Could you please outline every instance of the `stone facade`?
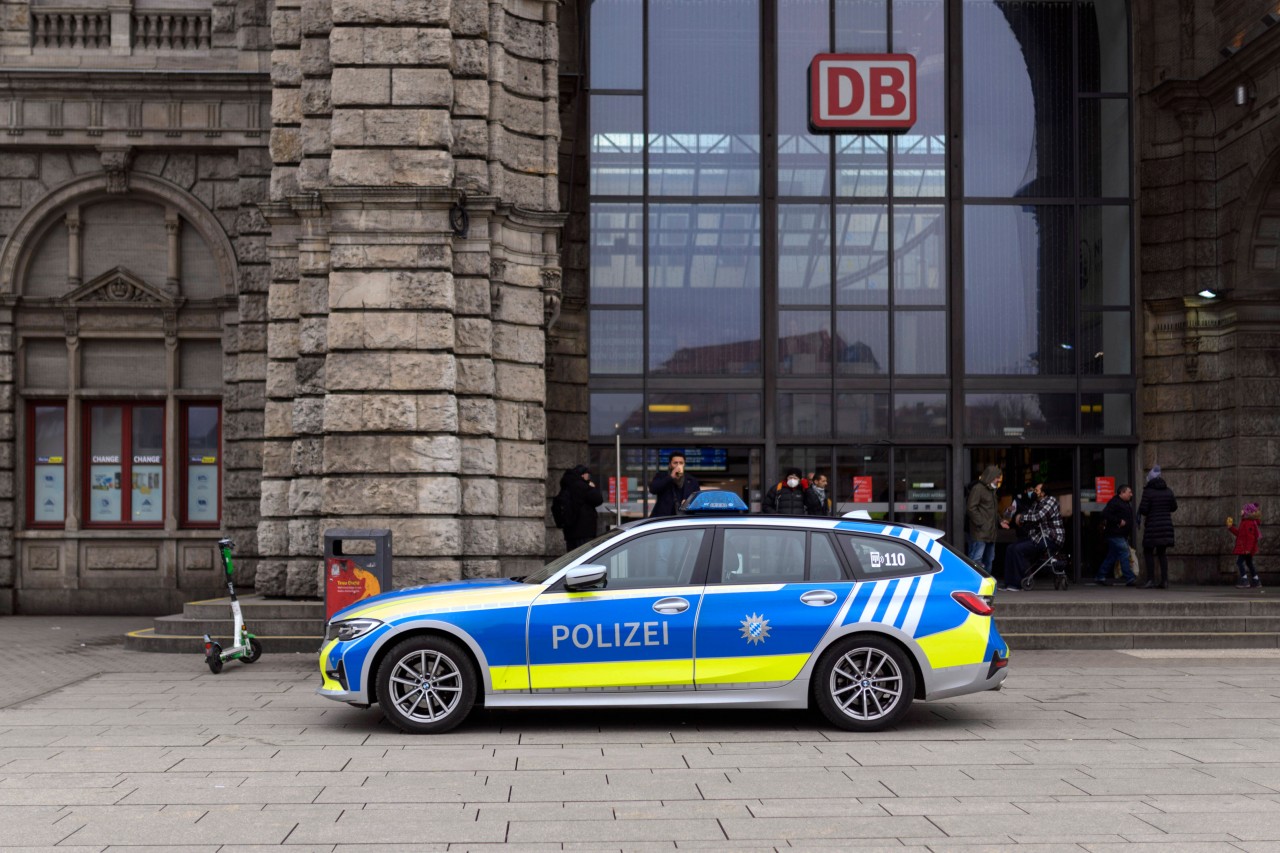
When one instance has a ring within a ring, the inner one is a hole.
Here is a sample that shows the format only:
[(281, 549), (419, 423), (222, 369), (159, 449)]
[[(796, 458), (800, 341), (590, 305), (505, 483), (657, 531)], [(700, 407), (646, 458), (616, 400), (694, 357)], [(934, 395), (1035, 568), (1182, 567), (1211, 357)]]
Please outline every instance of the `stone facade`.
[[(1173, 578), (1212, 583), (1234, 574), (1230, 537), (1222, 522), (1249, 500), (1263, 505), (1265, 526), (1280, 505), (1280, 329), (1280, 185), (1280, 28), (1273, 20), (1274, 4), (1263, 2), (1214, 3), (1180, 0), (1173, 15), (1166, 3), (1134, 3), (1139, 183), (1139, 293), (1143, 310), (1141, 430), (1143, 470), (1158, 462), (1179, 499), (1177, 547), (1170, 553)], [(1263, 536), (1260, 568), (1273, 571), (1280, 547), (1274, 537)], [(1197, 295), (1208, 288), (1217, 298)]]

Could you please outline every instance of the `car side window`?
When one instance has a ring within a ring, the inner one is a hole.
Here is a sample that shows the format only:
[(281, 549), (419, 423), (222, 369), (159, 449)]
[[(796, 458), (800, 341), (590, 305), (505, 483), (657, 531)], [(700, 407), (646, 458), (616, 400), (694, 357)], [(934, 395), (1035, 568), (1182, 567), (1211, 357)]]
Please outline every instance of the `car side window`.
[(766, 529), (726, 527), (723, 534), (719, 575), (720, 582), (728, 584), (762, 584), (803, 582), (805, 578), (805, 552), (806, 532), (802, 530)]
[(688, 585), (692, 582), (705, 534), (704, 528), (684, 528), (653, 533), (630, 539), (591, 562), (605, 566), (607, 570), (607, 589), (641, 589), (645, 588)]
[(846, 556), (860, 577), (874, 579), (927, 573), (935, 567), (924, 555), (908, 542), (888, 537), (842, 534), (837, 537)]
[(809, 578), (811, 582), (845, 581), (845, 572), (828, 537), (821, 533), (812, 533), (810, 537), (810, 557)]

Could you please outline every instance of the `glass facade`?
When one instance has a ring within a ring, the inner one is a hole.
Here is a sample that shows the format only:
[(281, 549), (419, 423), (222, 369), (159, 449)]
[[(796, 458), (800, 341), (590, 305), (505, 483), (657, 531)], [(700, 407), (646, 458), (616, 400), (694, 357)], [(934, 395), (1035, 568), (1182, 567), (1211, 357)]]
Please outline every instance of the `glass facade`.
[[(692, 446), (760, 462), (725, 475), (755, 500), (787, 464), (830, 474), (837, 507), (961, 528), (948, 506), (992, 443), (1044, 442), (1073, 459), (1061, 489), (1080, 502), (1086, 459), (1129, 460), (1135, 439), (1133, 328), (1129, 18), (1126, 0), (594, 0), (589, 18), (590, 433), (612, 475), (615, 430), (633, 451), (625, 464), (630, 515), (645, 512), (645, 485), (664, 449)], [(917, 122), (901, 134), (813, 134), (807, 124), (809, 62), (821, 52), (913, 54), (917, 70)]]

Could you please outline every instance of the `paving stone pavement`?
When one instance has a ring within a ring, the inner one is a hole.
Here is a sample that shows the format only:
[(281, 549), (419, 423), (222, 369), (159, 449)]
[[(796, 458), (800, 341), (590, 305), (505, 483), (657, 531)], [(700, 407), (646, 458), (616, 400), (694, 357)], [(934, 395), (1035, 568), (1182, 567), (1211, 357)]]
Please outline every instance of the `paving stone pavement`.
[(232, 663), (217, 677), (204, 668), (199, 648), (185, 656), (125, 652), (120, 639), (138, 620), (92, 617), (0, 618), (0, 850), (258, 851), (282, 846), (291, 851), (477, 851), (842, 850), (936, 853), (1098, 851), (1280, 851), (1280, 655), (1273, 651), (1015, 652), (1006, 690), (916, 706), (895, 730), (867, 736), (835, 731), (804, 712), (482, 712), (454, 733), (432, 737), (402, 736), (378, 715), (321, 700), (311, 655), (266, 655), (254, 666)]

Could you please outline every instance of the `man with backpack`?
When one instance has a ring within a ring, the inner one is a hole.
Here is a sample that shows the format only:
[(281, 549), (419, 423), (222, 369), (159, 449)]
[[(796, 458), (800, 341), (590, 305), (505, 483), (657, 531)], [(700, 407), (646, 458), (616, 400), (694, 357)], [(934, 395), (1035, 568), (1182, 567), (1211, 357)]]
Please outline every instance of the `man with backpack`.
[(563, 533), (567, 550), (572, 550), (595, 538), (597, 534), (597, 509), (604, 501), (604, 494), (592, 481), (589, 469), (583, 465), (579, 465), (563, 473), (560, 483), (560, 491), (552, 501), (551, 509), (554, 522)]

